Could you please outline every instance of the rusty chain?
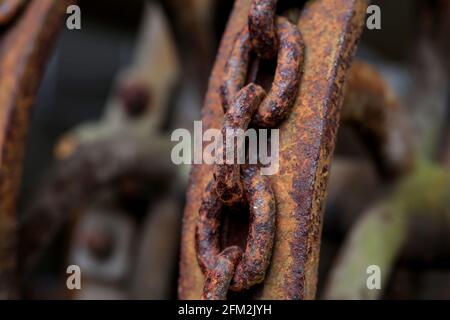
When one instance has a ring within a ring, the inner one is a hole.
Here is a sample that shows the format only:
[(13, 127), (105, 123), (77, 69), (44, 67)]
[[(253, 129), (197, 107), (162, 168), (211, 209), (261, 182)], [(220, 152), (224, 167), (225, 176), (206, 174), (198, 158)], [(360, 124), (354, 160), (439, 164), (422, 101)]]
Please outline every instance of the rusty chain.
[(277, 0), (256, 0), (251, 3), (248, 27), (249, 29), (252, 47), (259, 57), (266, 59), (270, 59), (276, 56), (278, 45), (276, 33), (275, 16), (275, 12)]
[[(214, 168), (213, 176), (203, 194), (196, 229), (196, 247), (198, 264), (206, 277), (203, 290), (202, 299), (225, 299), (229, 290), (239, 292), (263, 281), (271, 258), (275, 232), (275, 214), (276, 208), (275, 197), (268, 177), (261, 174), (259, 165), (239, 165), (236, 158), (238, 146), (234, 145), (234, 164), (217, 164)], [(245, 130), (251, 125), (261, 128), (272, 128), (278, 126), (281, 121), (287, 117), (297, 95), (303, 60), (304, 47), (299, 28), (285, 18), (275, 15), (276, 0), (253, 0), (248, 17), (248, 24), (238, 35), (224, 70), (224, 79), (220, 92), (224, 116), (222, 131), (225, 142), (228, 129), (240, 129)], [(248, 202), (250, 213), (250, 221), (245, 250), (237, 246), (230, 246), (221, 251), (219, 235), (222, 210), (224, 206), (231, 206), (244, 201)], [(251, 51), (256, 53), (258, 59), (269, 60), (277, 54), (277, 65), (272, 86), (267, 94), (263, 88), (252, 82), (244, 87), (248, 79), (250, 56)], [(225, 156), (226, 143), (218, 153)]]

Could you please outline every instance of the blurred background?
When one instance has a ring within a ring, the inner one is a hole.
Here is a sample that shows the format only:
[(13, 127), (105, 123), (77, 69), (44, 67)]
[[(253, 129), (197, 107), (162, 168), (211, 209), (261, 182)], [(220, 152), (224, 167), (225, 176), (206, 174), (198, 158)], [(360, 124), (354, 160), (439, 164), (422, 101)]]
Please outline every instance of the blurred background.
[[(49, 245), (37, 251), (24, 239), (21, 287), (24, 297), (34, 299), (176, 299), (179, 238), (189, 168), (173, 166), (170, 157), (170, 133), (177, 128), (192, 129), (194, 120), (199, 120), (202, 102), (217, 48), (233, 4), (233, 0), (169, 0), (161, 1), (81, 0), (82, 30), (63, 28), (47, 67), (34, 108), (27, 144), (19, 204), (19, 217), (36, 216), (35, 227), (31, 218), (30, 230), (39, 229), (49, 216), (54, 218), (54, 236), (48, 239)], [(373, 66), (384, 78), (401, 106), (397, 121), (391, 121), (392, 132), (398, 132), (406, 121), (410, 128), (406, 140), (393, 139), (389, 156), (410, 144), (414, 150), (406, 158), (420, 164), (411, 169), (402, 162), (393, 170), (379, 171), (367, 146), (353, 126), (341, 126), (331, 176), (322, 239), (318, 298), (450, 299), (450, 185), (448, 181), (450, 158), (450, 68), (450, 1), (403, 0), (393, 1), (371, 1), (381, 7), (381, 30), (364, 30), (356, 58)], [(383, 269), (383, 290), (374, 292), (359, 289), (355, 267), (363, 263), (378, 265)], [(72, 263), (82, 268), (83, 290), (68, 291), (66, 287), (66, 269)], [(400, 216), (384, 208), (398, 205)]]

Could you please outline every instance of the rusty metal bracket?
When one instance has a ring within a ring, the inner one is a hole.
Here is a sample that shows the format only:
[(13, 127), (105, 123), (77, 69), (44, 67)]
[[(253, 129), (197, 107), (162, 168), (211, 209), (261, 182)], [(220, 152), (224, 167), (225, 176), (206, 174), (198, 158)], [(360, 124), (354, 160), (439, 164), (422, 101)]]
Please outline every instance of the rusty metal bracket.
[(11, 290), (15, 272), (16, 258), (14, 251), (15, 241), (15, 204), (20, 183), (21, 167), (24, 151), (24, 145), (30, 116), (30, 112), (44, 69), (45, 64), (51, 51), (51, 46), (65, 16), (67, 7), (76, 1), (70, 0), (34, 0), (27, 3), (23, 10), (19, 12), (19, 2), (14, 2), (17, 4), (7, 17), (2, 17), (4, 23), (9, 22), (0, 32), (0, 195), (0, 297), (13, 297)]
[[(315, 0), (305, 5), (298, 24), (305, 43), (305, 62), (298, 96), (291, 113), (280, 127), (280, 168), (278, 174), (270, 177), (271, 182), (277, 203), (276, 232), (272, 258), (264, 283), (249, 290), (245, 296), (250, 298), (271, 299), (315, 299), (323, 209), (330, 165), (333, 154), (343, 98), (343, 89), (359, 36), (362, 32), (367, 4), (365, 0)], [(202, 195), (209, 181), (212, 168), (208, 165), (195, 165), (191, 173), (183, 224), (179, 285), (179, 299), (196, 299), (201, 296), (204, 278), (196, 260), (195, 243), (195, 228)], [(202, 115), (204, 129), (220, 128), (223, 115), (221, 108), (220, 88), (224, 78), (223, 71), (236, 37), (247, 22), (247, 16), (251, 0), (237, 0), (223, 38), (211, 78)]]

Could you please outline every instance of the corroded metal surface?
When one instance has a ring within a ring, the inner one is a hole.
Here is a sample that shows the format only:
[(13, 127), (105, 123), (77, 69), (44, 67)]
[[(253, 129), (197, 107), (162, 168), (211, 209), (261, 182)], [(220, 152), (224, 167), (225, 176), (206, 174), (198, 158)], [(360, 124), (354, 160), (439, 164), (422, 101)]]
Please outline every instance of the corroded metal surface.
[[(279, 47), (276, 48), (278, 53), (276, 70), (273, 83), (267, 95), (261, 103), (253, 120), (253, 124), (259, 127), (274, 127), (287, 116), (296, 98), (299, 86), (299, 82), (301, 75), (301, 66), (303, 62), (304, 47), (300, 31), (296, 26), (283, 17), (278, 17), (276, 22), (277, 28), (276, 36)], [(248, 70), (250, 50), (252, 46), (247, 28), (244, 28), (238, 36), (227, 62), (225, 68), (223, 80), (224, 82), (220, 89), (223, 107), (225, 111), (228, 109), (237, 93), (243, 86), (248, 78)]]
[[(224, 164), (217, 164), (214, 169), (214, 176), (216, 183), (216, 191), (220, 199), (223, 203), (232, 205), (240, 202), (243, 196), (243, 189), (240, 177), (240, 172), (239, 151), (243, 148), (244, 140), (240, 141), (241, 145), (234, 142), (233, 134), (234, 130), (247, 130), (253, 115), (254, 115), (261, 101), (266, 96), (263, 88), (254, 84), (249, 84), (239, 92), (234, 102), (224, 116), (224, 124), (222, 130), (224, 144), (222, 150), (218, 152), (223, 157)], [(233, 161), (232, 164), (228, 164), (229, 159)], [(228, 146), (228, 142), (232, 142), (232, 146)], [(229, 134), (233, 139), (228, 139)], [(231, 159), (231, 150), (233, 158)]]
[[(255, 298), (270, 299), (311, 299), (315, 297), (323, 205), (325, 199), (329, 168), (334, 149), (341, 105), (343, 87), (356, 45), (364, 24), (366, 2), (362, 0), (317, 0), (307, 4), (303, 10), (299, 23), (305, 44), (305, 63), (298, 96), (290, 114), (280, 127), (280, 169), (278, 174), (270, 177), (271, 183), (277, 202), (276, 232), (271, 263), (262, 286), (249, 290), (248, 296)], [(211, 178), (211, 165), (195, 165), (191, 174), (183, 224), (179, 287), (179, 298), (184, 299), (196, 299), (201, 295), (204, 278), (196, 260), (195, 243), (195, 228), (201, 201), (201, 196)], [(220, 47), (209, 85), (202, 116), (204, 128), (220, 128), (223, 115), (221, 107), (220, 87), (223, 82), (225, 65), (236, 38), (246, 24), (250, 0), (241, 0), (236, 2)]]
[(253, 0), (250, 8), (248, 25), (252, 46), (260, 58), (267, 59), (273, 58), (276, 55), (278, 46), (275, 24), (275, 15), (277, 0)]
[(201, 299), (204, 300), (225, 300), (227, 296), (228, 290), (234, 271), (242, 253), (241, 249), (235, 245), (227, 248), (217, 257), (217, 261), (213, 269), (207, 272), (206, 278)]
[[(275, 198), (268, 177), (261, 175), (258, 165), (245, 165), (241, 172), (245, 195), (250, 209), (250, 224), (247, 237), (245, 251), (239, 248), (242, 255), (236, 268), (231, 285), (231, 290), (238, 291), (249, 288), (263, 280), (272, 253), (275, 230)], [(196, 231), (197, 260), (203, 273), (207, 274), (216, 269), (217, 258), (220, 252), (220, 224), (222, 216), (223, 204), (212, 187), (212, 180), (203, 196), (199, 212), (199, 218)]]
[(245, 250), (240, 261), (236, 268), (230, 289), (234, 291), (241, 291), (244, 289), (248, 289), (254, 285), (260, 283), (264, 280), (265, 273), (269, 265), (272, 252), (275, 233), (275, 198), (268, 177), (261, 174), (257, 166), (247, 165), (242, 170), (242, 179), (247, 200), (249, 205), (250, 215), (250, 224), (247, 237)]
[(3, 30), (0, 37), (0, 196), (0, 296), (9, 296), (15, 267), (14, 245), (15, 215), (15, 204), (21, 176), (21, 164), (24, 152), (24, 145), (30, 114), (30, 110), (48, 57), (51, 49), (51, 45), (66, 13), (66, 7), (75, 1), (69, 0), (35, 0), (29, 2), (20, 16)]
[(200, 207), (198, 215), (198, 222), (195, 226), (195, 249), (198, 263), (203, 273), (205, 273), (214, 268), (215, 260), (220, 252), (220, 240), (219, 236), (221, 215), (223, 206), (215, 190), (213, 178), (211, 180), (206, 189), (203, 193)]
[(277, 126), (281, 121), (285, 119), (291, 110), (297, 96), (301, 74), (301, 67), (303, 63), (304, 46), (299, 28), (283, 17), (277, 17), (277, 37), (279, 45), (278, 51), (277, 66), (272, 86), (266, 97), (262, 102), (254, 119), (253, 123), (260, 127), (264, 128)]

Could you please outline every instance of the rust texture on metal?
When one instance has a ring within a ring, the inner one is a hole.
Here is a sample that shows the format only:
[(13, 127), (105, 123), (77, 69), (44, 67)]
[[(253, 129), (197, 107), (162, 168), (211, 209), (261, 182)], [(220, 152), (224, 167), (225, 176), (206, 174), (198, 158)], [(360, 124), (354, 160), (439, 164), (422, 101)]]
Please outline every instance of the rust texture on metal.
[(215, 183), (212, 178), (206, 189), (202, 196), (202, 200), (199, 211), (198, 223), (196, 223), (196, 237), (195, 241), (196, 255), (199, 265), (203, 273), (205, 273), (214, 268), (215, 260), (220, 252), (220, 240), (219, 236), (220, 228), (220, 222), (223, 205), (216, 192), (214, 187)]
[[(255, 284), (260, 283), (264, 278), (265, 272), (270, 262), (275, 232), (275, 199), (268, 176), (261, 175), (258, 165), (245, 165), (242, 169), (242, 178), (245, 196), (250, 207), (250, 221), (245, 250), (235, 272), (230, 290), (239, 291), (249, 288)], [(223, 204), (214, 189), (212, 180), (208, 186), (203, 196), (200, 208), (196, 231), (196, 249), (198, 262), (202, 272), (206, 274), (214, 269), (220, 250), (220, 232)]]
[[(276, 202), (276, 230), (271, 261), (262, 286), (254, 287), (246, 292), (246, 297), (266, 299), (311, 299), (315, 298), (323, 209), (329, 172), (339, 121), (343, 95), (343, 88), (356, 45), (363, 28), (367, 3), (363, 0), (317, 0), (305, 4), (298, 24), (305, 44), (305, 58), (299, 93), (290, 113), (280, 127), (279, 173), (269, 177)], [(202, 195), (211, 178), (211, 165), (193, 165), (183, 221), (179, 285), (179, 299), (197, 299), (203, 291), (204, 278), (196, 258), (195, 232)], [(251, 0), (237, 0), (224, 34), (209, 84), (202, 115), (203, 128), (220, 128), (223, 117), (220, 88), (227, 76), (226, 64), (236, 39), (247, 24)]]
[(245, 165), (242, 169), (242, 179), (245, 191), (245, 195), (249, 205), (250, 211), (250, 219), (249, 228), (245, 250), (237, 267), (231, 284), (230, 289), (234, 291), (241, 291), (250, 287), (263, 281), (266, 270), (269, 265), (273, 247), (273, 242), (275, 234), (275, 199), (268, 176), (261, 175), (260, 168), (254, 165)]
[(15, 215), (15, 204), (21, 178), (21, 165), (24, 152), (24, 146), (30, 115), (31, 108), (47, 60), (51, 51), (51, 45), (62, 24), (66, 11), (67, 6), (75, 2), (70, 0), (35, 0), (29, 2), (22, 13), (3, 30), (0, 37), (0, 177), (0, 295), (7, 295), (8, 288), (11, 288), (12, 275), (16, 264), (14, 254), (10, 254), (14, 245)]
[(223, 164), (216, 164), (214, 172), (214, 176), (216, 183), (216, 191), (221, 201), (229, 206), (240, 202), (243, 196), (243, 189), (240, 177), (240, 165), (243, 161), (238, 159), (240, 155), (238, 151), (243, 149), (244, 141), (239, 141), (235, 144), (235, 130), (247, 130), (252, 118), (265, 95), (264, 88), (254, 84), (249, 84), (239, 92), (233, 104), (227, 111), (224, 117), (224, 124), (222, 130), (224, 144), (219, 153), (222, 156)]
[(213, 269), (207, 272), (201, 300), (226, 300), (231, 279), (233, 278), (234, 271), (239, 260), (241, 259), (242, 251), (238, 246), (232, 246), (226, 248), (217, 258), (217, 260)]
[(275, 24), (275, 16), (277, 0), (253, 0), (251, 4), (249, 15), (248, 26), (252, 47), (260, 58), (265, 59), (271, 59), (277, 54), (278, 42)]
[(283, 120), (287, 117), (294, 103), (297, 96), (301, 74), (301, 67), (303, 63), (304, 47), (300, 31), (298, 27), (282, 17), (277, 17), (277, 30), (276, 32), (279, 45), (278, 50), (277, 68), (272, 86), (266, 97), (261, 104), (252, 122), (257, 126), (264, 128), (277, 126)]
[(226, 113), (236, 96), (238, 92), (245, 84), (250, 57), (251, 46), (249, 38), (249, 33), (247, 28), (245, 28), (236, 36), (236, 40), (232, 45), (232, 50), (227, 60), (224, 73), (223, 82), (220, 87), (221, 103), (224, 113)]
[[(236, 97), (229, 96), (221, 101), (226, 103), (222, 136), (225, 145), (218, 153), (222, 163), (216, 165), (213, 176), (216, 185), (212, 190), (210, 184), (206, 190), (199, 212), (196, 241), (197, 255), (207, 253), (206, 257), (198, 259), (201, 269), (205, 274), (205, 262), (214, 263), (218, 246), (218, 241), (221, 213), (217, 206), (237, 209), (240, 204), (247, 204), (250, 210), (250, 220), (245, 251), (233, 277), (232, 290), (239, 292), (263, 281), (272, 253), (275, 230), (275, 198), (268, 178), (261, 176), (261, 170), (256, 166), (240, 165), (257, 159), (252, 159), (254, 151), (250, 151), (249, 160), (244, 157), (245, 138), (239, 138), (236, 132), (244, 133), (255, 114), (262, 110), (263, 117), (259, 117), (255, 127), (277, 126), (286, 116), (295, 99), (298, 89), (303, 45), (298, 27), (282, 17), (277, 17), (276, 32), (272, 30), (277, 38), (279, 46), (276, 73), (269, 94), (270, 98), (266, 100), (266, 91), (252, 81), (257, 81), (259, 58), (252, 62), (251, 70), (232, 70), (241, 67), (248, 67), (249, 56), (244, 57), (244, 61), (239, 61), (243, 52), (247, 54), (247, 46), (241, 44), (247, 32), (247, 27), (245, 26), (232, 51), (226, 70), (239, 77), (235, 79), (226, 79), (221, 93), (226, 94), (239, 89)], [(273, 6), (251, 7), (249, 15), (257, 14), (255, 10), (272, 10), (263, 14), (275, 16), (275, 2)], [(211, 216), (217, 221), (207, 221), (208, 213), (205, 213), (205, 204), (215, 203), (216, 208), (211, 208)], [(221, 203), (217, 203), (217, 198), (210, 196), (215, 190)], [(252, 82), (243, 88), (238, 87), (246, 81)], [(235, 86), (227, 91), (226, 86), (230, 83)], [(252, 51), (259, 53), (251, 43)], [(217, 239), (211, 239), (212, 235)], [(234, 99), (233, 104), (229, 104)]]
[[(252, 123), (256, 126), (265, 128), (277, 126), (289, 113), (297, 95), (301, 73), (301, 66), (303, 62), (304, 50), (304, 46), (299, 28), (283, 17), (278, 17), (276, 23), (277, 28), (276, 34), (279, 45), (276, 49), (278, 50), (277, 67), (273, 83), (267, 95), (257, 110)], [(247, 73), (250, 57), (251, 45), (247, 27), (238, 36), (225, 68), (224, 82), (220, 90), (222, 98), (222, 103), (225, 111), (228, 109), (237, 93), (243, 86), (247, 79)]]
[(0, 26), (3, 26), (7, 24), (13, 20), (18, 14), (22, 7), (25, 3), (27, 1), (23, 0), (4, 0), (0, 2)]

